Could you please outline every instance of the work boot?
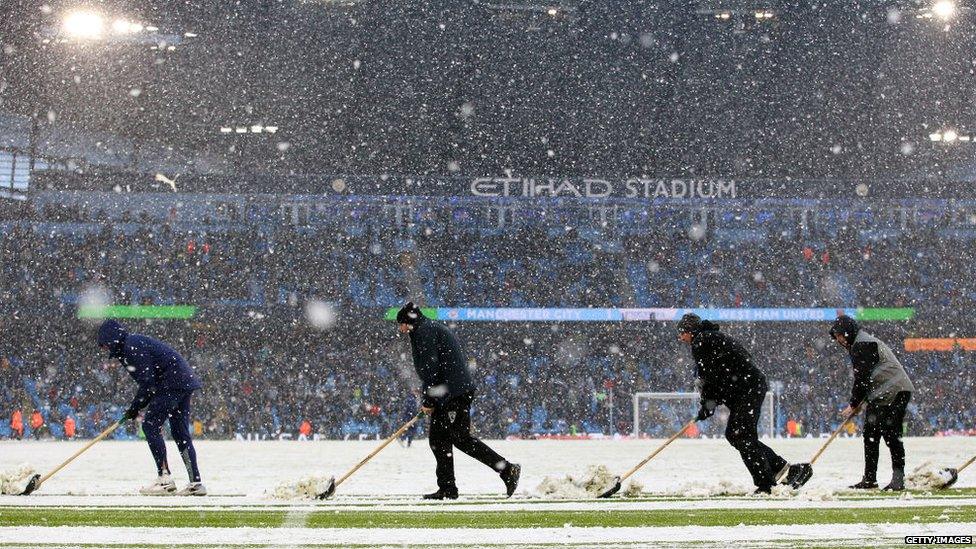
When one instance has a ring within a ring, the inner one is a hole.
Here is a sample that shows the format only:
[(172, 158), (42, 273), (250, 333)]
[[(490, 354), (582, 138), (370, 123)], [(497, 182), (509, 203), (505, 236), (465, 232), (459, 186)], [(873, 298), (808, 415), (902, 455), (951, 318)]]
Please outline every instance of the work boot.
[(177, 490), (176, 485), (169, 474), (161, 474), (155, 481), (139, 490), (140, 494), (156, 496), (161, 495), (173, 495)]
[(506, 487), (507, 497), (511, 497), (516, 490), (520, 478), (521, 468), (519, 464), (508, 463), (504, 469), (500, 472), (500, 476)]
[(891, 482), (881, 490), (886, 491), (902, 491), (905, 489), (904, 476), (904, 470), (894, 470)]
[(872, 479), (865, 478), (859, 482), (848, 487), (851, 489), (864, 490), (877, 489), (878, 485), (876, 481)]
[(771, 495), (771, 487), (769, 486), (761, 486), (756, 488), (756, 489), (753, 493), (753, 495)]
[(443, 500), (445, 499), (454, 500), (458, 498), (458, 492), (456, 488), (454, 489), (439, 489), (435, 492), (423, 495), (421, 499), (428, 500)]

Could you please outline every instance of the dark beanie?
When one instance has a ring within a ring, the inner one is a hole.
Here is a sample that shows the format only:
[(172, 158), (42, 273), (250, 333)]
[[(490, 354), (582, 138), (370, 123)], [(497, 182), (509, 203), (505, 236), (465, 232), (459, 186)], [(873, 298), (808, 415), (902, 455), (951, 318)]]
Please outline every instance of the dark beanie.
[(421, 310), (413, 302), (409, 302), (399, 310), (396, 316), (396, 323), (414, 325), (423, 317)]
[(700, 330), (702, 320), (699, 316), (693, 313), (684, 314), (678, 323), (677, 328), (679, 333), (694, 333)]

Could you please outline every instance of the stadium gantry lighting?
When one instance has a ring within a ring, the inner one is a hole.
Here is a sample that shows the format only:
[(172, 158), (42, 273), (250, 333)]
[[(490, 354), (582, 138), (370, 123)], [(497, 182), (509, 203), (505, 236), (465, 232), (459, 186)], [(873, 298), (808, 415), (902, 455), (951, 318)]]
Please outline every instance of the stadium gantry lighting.
[(82, 10), (67, 13), (62, 24), (62, 28), (65, 34), (71, 38), (92, 40), (101, 38), (104, 32), (105, 22), (102, 16), (92, 11)]
[(233, 133), (233, 131), (234, 131), (232, 127), (221, 127), (220, 129), (220, 133), (227, 134)]
[(942, 133), (936, 132), (929, 134), (929, 139), (934, 142), (938, 142), (942, 140)]
[(958, 133), (954, 130), (947, 130), (942, 133), (942, 141), (948, 143), (955, 142), (958, 137)]

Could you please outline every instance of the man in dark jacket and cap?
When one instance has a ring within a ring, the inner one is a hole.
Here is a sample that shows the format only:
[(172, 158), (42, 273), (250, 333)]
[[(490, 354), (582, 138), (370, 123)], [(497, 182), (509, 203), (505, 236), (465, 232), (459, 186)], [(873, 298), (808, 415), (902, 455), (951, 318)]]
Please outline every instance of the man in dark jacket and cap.
[(396, 318), (400, 333), (409, 333), (414, 366), (421, 381), (422, 411), (430, 416), (429, 443), (436, 460), (437, 491), (424, 495), (424, 499), (456, 499), (458, 495), (454, 472), (453, 447), (458, 449), (498, 472), (510, 497), (516, 489), (521, 469), (519, 465), (508, 461), (470, 433), (470, 411), (475, 392), (475, 388), (463, 349), (454, 334), (444, 325), (426, 318), (418, 307), (410, 302), (399, 310)]
[(719, 404), (725, 405), (730, 412), (725, 435), (730, 444), (738, 450), (753, 479), (757, 494), (769, 493), (775, 484), (799, 472), (798, 467), (792, 466), (759, 440), (758, 425), (761, 409), (768, 387), (765, 376), (753, 363), (750, 355), (740, 343), (720, 331), (718, 325), (690, 313), (683, 316), (678, 324), (679, 340), (691, 346), (701, 401), (701, 406), (696, 419), (701, 421), (711, 417)]
[(892, 480), (883, 490), (900, 491), (904, 489), (905, 450), (901, 438), (906, 410), (914, 389), (905, 369), (885, 343), (863, 330), (853, 318), (842, 314), (834, 322), (829, 332), (832, 338), (849, 353), (853, 368), (854, 381), (849, 404), (840, 414), (847, 420), (856, 413), (863, 403), (867, 403), (863, 428), (865, 459), (864, 475), (861, 481), (850, 487), (856, 489), (877, 489), (877, 473), (880, 439), (884, 440), (890, 451), (892, 463)]
[[(137, 392), (122, 420), (135, 419), (143, 408), (147, 408), (142, 427), (157, 467), (157, 480), (139, 491), (145, 495), (206, 495), (206, 489), (202, 484), (189, 429), (191, 394), (202, 386), (192, 369), (180, 354), (162, 341), (140, 334), (131, 334), (116, 320), (106, 320), (99, 329), (98, 345), (109, 352), (109, 356), (118, 360), (138, 385)], [(178, 492), (170, 475), (162, 429), (168, 419), (171, 433), (186, 467), (190, 481), (186, 488)]]

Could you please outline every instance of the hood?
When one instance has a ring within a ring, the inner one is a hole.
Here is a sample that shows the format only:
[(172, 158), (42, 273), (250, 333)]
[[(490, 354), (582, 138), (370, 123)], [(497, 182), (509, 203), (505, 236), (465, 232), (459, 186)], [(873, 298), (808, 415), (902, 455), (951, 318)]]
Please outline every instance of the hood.
[(106, 320), (99, 329), (98, 336), (98, 346), (107, 346), (110, 350), (110, 356), (119, 356), (128, 334), (127, 330), (118, 322), (114, 320)]
[(849, 345), (853, 343), (860, 329), (859, 325), (856, 320), (846, 315), (840, 315), (834, 322), (829, 331), (829, 333), (833, 338), (838, 333), (843, 335)]
[(717, 323), (707, 320), (703, 320), (699, 326), (699, 331), (704, 331), (715, 332), (719, 331), (720, 327)]

